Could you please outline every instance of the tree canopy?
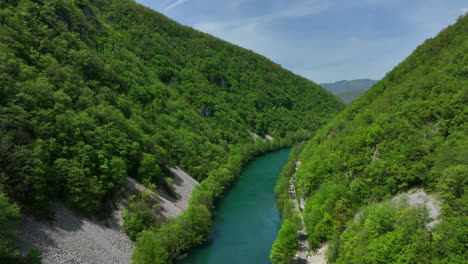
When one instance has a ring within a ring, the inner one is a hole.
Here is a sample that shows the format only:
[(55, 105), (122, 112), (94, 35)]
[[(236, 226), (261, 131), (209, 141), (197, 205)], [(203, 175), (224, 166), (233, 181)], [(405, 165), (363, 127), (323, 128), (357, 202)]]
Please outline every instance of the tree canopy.
[[(123, 188), (126, 177), (131, 176), (147, 184), (168, 185), (171, 181), (165, 179), (164, 170), (166, 166), (178, 165), (201, 182), (211, 174), (221, 175), (234, 174), (254, 152), (248, 149), (255, 144), (259, 152), (286, 145), (309, 136), (332, 116), (344, 107), (341, 101), (316, 84), (292, 73), (259, 55), (179, 24), (160, 14), (129, 0), (8, 0), (0, 3), (0, 183), (8, 199), (1, 203), (8, 210), (12, 200), (26, 211), (40, 217), (51, 217), (50, 202), (55, 199), (63, 201), (83, 214), (93, 214)], [(206, 216), (204, 209), (194, 205), (191, 220), (176, 222), (186, 227)], [(279, 139), (272, 143), (258, 140), (256, 144), (250, 132), (263, 136), (267, 134)], [(140, 230), (142, 218), (130, 212), (128, 218), (135, 230)], [(230, 180), (224, 180), (214, 189), (219, 195)], [(136, 201), (135, 208), (148, 208), (140, 196)], [(192, 232), (194, 241), (199, 241), (203, 229)]]
[[(350, 106), (338, 115), (312, 138), (300, 155), (302, 165), (297, 173), (297, 188), (308, 201), (304, 213), (304, 220), (309, 236), (309, 244), (316, 247), (328, 241), (333, 244), (329, 251), (330, 261), (340, 263), (460, 263), (467, 259), (466, 242), (467, 166), (468, 146), (468, 107), (468, 16), (461, 16), (455, 24), (445, 29), (436, 37), (428, 40), (420, 46), (406, 59)], [(444, 203), (441, 217), (444, 221), (433, 231), (426, 230), (416, 221), (427, 221), (418, 212), (384, 205), (365, 209), (369, 205), (415, 187), (421, 187), (436, 194)], [(360, 208), (370, 212), (362, 222), (353, 222), (353, 217)], [(376, 225), (368, 226), (369, 221), (373, 221)]]

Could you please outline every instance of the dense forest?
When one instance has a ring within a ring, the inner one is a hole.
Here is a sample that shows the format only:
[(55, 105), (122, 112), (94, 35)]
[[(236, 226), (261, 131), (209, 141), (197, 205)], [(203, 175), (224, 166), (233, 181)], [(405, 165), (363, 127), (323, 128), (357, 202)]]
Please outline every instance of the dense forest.
[[(428, 40), (356, 101), (337, 116), (313, 137), (298, 157), (303, 163), (297, 172), (296, 188), (306, 199), (307, 203), (303, 213), (309, 244), (315, 249), (328, 242), (328, 260), (332, 263), (465, 263), (468, 258), (467, 216), (468, 160), (468, 37), (468, 16), (461, 16), (455, 24), (445, 29), (436, 37)], [(431, 220), (425, 208), (392, 203), (390, 197), (413, 188), (422, 188), (442, 201), (440, 223), (429, 229), (427, 225)], [(287, 251), (283, 250), (282, 256), (288, 257)]]
[(369, 79), (358, 79), (354, 80), (344, 80), (332, 83), (323, 83), (319, 84), (334, 94), (346, 103), (350, 103), (355, 100), (363, 94), (378, 81)]
[[(187, 248), (202, 243), (210, 225), (213, 202), (236, 176), (247, 160), (260, 153), (286, 146), (309, 137), (333, 115), (343, 109), (344, 103), (321, 87), (280, 67), (262, 56), (181, 25), (156, 12), (128, 0), (0, 0), (0, 262), (17, 262), (18, 253), (14, 246), (14, 233), (21, 211), (43, 219), (52, 219), (51, 201), (61, 201), (84, 215), (93, 215), (123, 190), (126, 177), (134, 177), (146, 185), (170, 188), (171, 182), (166, 176), (166, 166), (178, 165), (202, 182), (193, 193), (193, 198), (186, 213), (162, 226), (148, 223), (144, 210), (152, 208), (145, 197), (136, 197), (130, 209), (134, 214), (127, 217), (130, 236), (138, 241), (134, 254), (139, 263), (161, 263), (177, 260)], [(252, 132), (261, 136), (272, 135), (273, 141), (253, 140)], [(154, 229), (140, 233), (150, 227)]]
[[(0, 5), (0, 263), (38, 263), (40, 252), (33, 250), (23, 258), (16, 249), (15, 233), (22, 213), (44, 220), (54, 219), (51, 203), (59, 201), (84, 216), (98, 215), (124, 190), (127, 177), (133, 177), (151, 189), (163, 188), (170, 193), (172, 182), (166, 167), (178, 165), (200, 182), (194, 190), (187, 210), (178, 218), (166, 219), (156, 214), (161, 209), (145, 194), (132, 196), (124, 218), (124, 229), (136, 243), (132, 258), (135, 263), (172, 263), (181, 259), (189, 248), (202, 244), (210, 230), (214, 203), (237, 177), (245, 164), (256, 155), (310, 139), (309, 143), (296, 145), (277, 184), (278, 202), (283, 214), (283, 224), (270, 256), (274, 263), (287, 263), (297, 250), (297, 232), (301, 225), (287, 193), (290, 177), (295, 171), (297, 159), (303, 162), (297, 174), (295, 190), (307, 201), (303, 214), (309, 245), (315, 248), (328, 243), (327, 258), (332, 263), (465, 263), (467, 258), (468, 124), (468, 16), (460, 17), (457, 22), (420, 46), (405, 60), (346, 109), (343, 102), (320, 86), (288, 71), (264, 57), (177, 23), (158, 13), (129, 0), (1, 0)], [(414, 188), (422, 188), (443, 202), (440, 222), (432, 228), (427, 228), (430, 219), (426, 208), (391, 203), (392, 196)], [(261, 140), (267, 135), (275, 140)], [(256, 140), (252, 133), (260, 135)]]

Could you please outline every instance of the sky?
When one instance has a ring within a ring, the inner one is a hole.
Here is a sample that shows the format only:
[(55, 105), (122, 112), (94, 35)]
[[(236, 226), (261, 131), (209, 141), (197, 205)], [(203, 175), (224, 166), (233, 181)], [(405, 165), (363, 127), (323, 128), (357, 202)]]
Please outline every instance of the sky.
[(459, 16), (468, 12), (468, 2), (464, 0), (136, 0), (136, 1), (161, 13), (180, 23), (210, 34), (229, 42), (254, 51), (266, 57), (288, 69), (317, 83), (366, 78), (378, 80), (407, 57), (419, 45), (426, 39), (436, 36), (443, 28), (454, 23)]

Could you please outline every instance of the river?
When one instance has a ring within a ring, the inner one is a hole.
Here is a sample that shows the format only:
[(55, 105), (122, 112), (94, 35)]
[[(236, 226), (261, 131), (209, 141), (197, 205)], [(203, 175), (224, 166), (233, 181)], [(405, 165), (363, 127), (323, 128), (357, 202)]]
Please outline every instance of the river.
[(186, 258), (180, 264), (266, 264), (270, 263), (269, 256), (270, 250), (279, 230), (281, 222), (280, 213), (276, 204), (276, 195), (273, 189), (283, 166), (287, 160), (291, 149), (284, 149), (279, 151), (268, 153), (250, 162), (243, 170), (239, 179), (217, 204), (216, 214), (213, 229), (204, 246), (191, 250)]

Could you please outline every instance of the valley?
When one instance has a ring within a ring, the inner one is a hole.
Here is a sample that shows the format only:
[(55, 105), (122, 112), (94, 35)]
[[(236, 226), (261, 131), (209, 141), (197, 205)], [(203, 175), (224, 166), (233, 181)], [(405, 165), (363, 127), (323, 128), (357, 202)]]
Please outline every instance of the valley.
[[(465, 263), (468, 258), (466, 248), (468, 164), (468, 17), (465, 11), (455, 22), (424, 42), (380, 80), (356, 79), (320, 85), (289, 70), (266, 57), (180, 23), (132, 0), (0, 0), (0, 263), (28, 264), (51, 263), (117, 263), (150, 264), (268, 263), (275, 264), (308, 263), (366, 264), (383, 263)], [(278, 19), (301, 19), (306, 16), (286, 8), (284, 13), (263, 17), (262, 22)], [(187, 2), (179, 1), (165, 8), (166, 12)], [(260, 24), (250, 24), (249, 29), (254, 30)]]

